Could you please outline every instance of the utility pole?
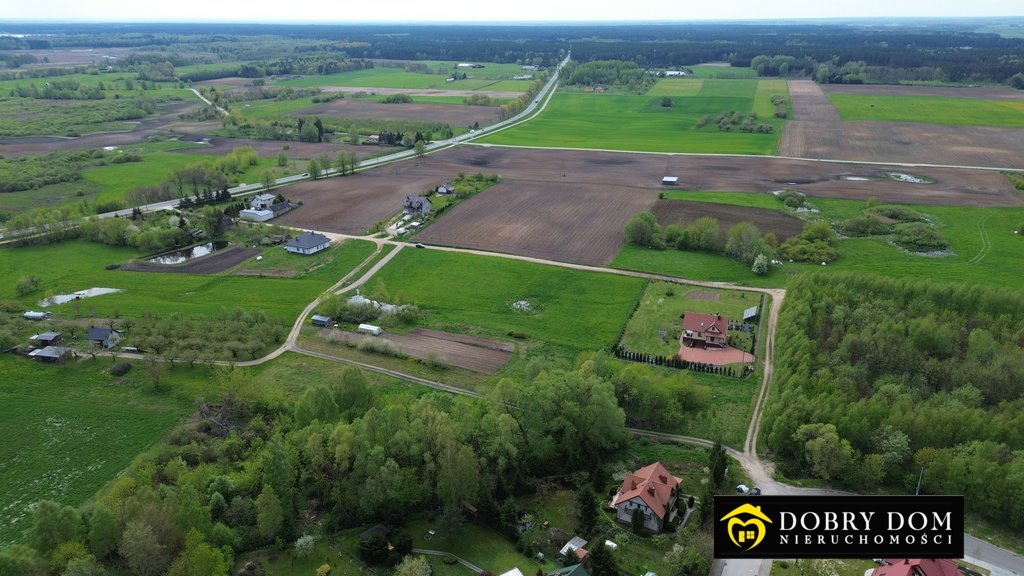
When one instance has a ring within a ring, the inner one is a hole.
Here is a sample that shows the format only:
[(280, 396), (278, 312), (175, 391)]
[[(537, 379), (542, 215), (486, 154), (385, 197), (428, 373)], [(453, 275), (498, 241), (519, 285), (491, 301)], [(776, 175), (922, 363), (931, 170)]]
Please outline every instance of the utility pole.
[(919, 494), (925, 468), (926, 467), (922, 466), (921, 469), (915, 492), (915, 496)]

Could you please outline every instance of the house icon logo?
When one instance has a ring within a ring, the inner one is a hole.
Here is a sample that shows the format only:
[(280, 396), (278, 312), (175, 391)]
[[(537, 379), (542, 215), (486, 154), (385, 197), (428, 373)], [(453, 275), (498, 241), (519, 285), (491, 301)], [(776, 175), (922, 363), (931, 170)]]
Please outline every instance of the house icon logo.
[(721, 518), (720, 522), (727, 522), (726, 529), (729, 538), (736, 547), (748, 552), (760, 544), (764, 538), (767, 531), (765, 523), (772, 523), (771, 519), (761, 511), (761, 507), (747, 503), (737, 507)]

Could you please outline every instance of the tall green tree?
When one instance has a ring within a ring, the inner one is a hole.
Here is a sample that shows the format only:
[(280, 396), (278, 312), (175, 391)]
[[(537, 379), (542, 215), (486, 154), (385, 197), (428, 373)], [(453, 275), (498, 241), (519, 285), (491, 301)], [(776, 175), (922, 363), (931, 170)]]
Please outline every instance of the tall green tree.
[(230, 568), (221, 551), (206, 543), (201, 533), (192, 529), (187, 536), (185, 547), (172, 564), (166, 576), (228, 576)]
[(598, 512), (598, 503), (591, 485), (585, 484), (577, 488), (575, 495), (575, 505), (578, 531), (585, 537), (593, 534), (596, 525)]
[(27, 534), (28, 543), (43, 557), (49, 557), (59, 545), (63, 543), (82, 540), (83, 532), (81, 517), (73, 507), (60, 505), (53, 501), (45, 500), (39, 503), (35, 511), (33, 524)]
[(152, 527), (147, 523), (137, 520), (129, 523), (125, 528), (118, 551), (120, 555), (138, 576), (156, 576), (162, 573), (169, 565), (166, 557), (167, 549), (157, 538)]
[(265, 484), (255, 503), (257, 518), (257, 527), (260, 537), (265, 541), (269, 541), (279, 534), (284, 523), (284, 512), (280, 500), (270, 485)]

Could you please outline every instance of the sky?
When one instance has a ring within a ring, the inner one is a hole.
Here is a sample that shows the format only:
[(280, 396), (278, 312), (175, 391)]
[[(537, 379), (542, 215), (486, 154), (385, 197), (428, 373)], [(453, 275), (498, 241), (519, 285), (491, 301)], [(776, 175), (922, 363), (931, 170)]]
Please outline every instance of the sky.
[(519, 0), (515, 2), (483, 0), (292, 0), (285, 2), (266, 0), (237, 1), (181, 0), (16, 0), (5, 3), (0, 20), (175, 22), (223, 22), (227, 21), (283, 23), (392, 22), (508, 22), (537, 21), (665, 21), (893, 17), (1003, 17), (1024, 15), (1024, 4), (1017, 0), (721, 0), (641, 0), (637, 2), (618, 0)]

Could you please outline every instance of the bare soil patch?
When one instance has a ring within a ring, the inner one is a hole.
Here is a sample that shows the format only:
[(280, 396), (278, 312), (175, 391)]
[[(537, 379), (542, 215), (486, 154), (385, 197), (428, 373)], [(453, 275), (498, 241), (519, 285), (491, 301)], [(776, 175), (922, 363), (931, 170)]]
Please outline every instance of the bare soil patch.
[(730, 346), (722, 349), (693, 347), (681, 346), (679, 354), (682, 359), (691, 362), (695, 362), (719, 366), (742, 363), (753, 363), (756, 359), (754, 355), (732, 347)]
[(318, 105), (296, 112), (300, 115), (321, 116), (330, 117), (334, 116), (386, 120), (409, 120), (444, 123), (453, 126), (470, 126), (476, 123), (486, 125), (500, 121), (498, 107), (423, 103), (395, 104), (385, 104), (373, 99), (366, 98), (360, 99), (346, 98)]
[(785, 156), (879, 162), (934, 163), (968, 166), (980, 166), (1024, 170), (1024, 129), (974, 126), (951, 126), (914, 123), (880, 122), (824, 122), (796, 120), (787, 123), (780, 142), (779, 154)]
[(327, 329), (319, 330), (319, 335), (330, 340), (359, 343), (366, 339), (383, 340), (388, 341), (406, 355), (425, 360), (429, 360), (433, 357), (448, 365), (486, 374), (492, 374), (510, 360), (514, 351), (514, 346), (510, 343), (425, 329), (415, 329), (406, 334), (385, 334), (377, 337), (356, 333)]
[(194, 87), (210, 86), (229, 86), (235, 88), (251, 87), (253, 84), (254, 78), (235, 77), (227, 77), (223, 78), (220, 78), (191, 83)]
[(1024, 91), (1016, 90), (1006, 87), (984, 86), (950, 86), (944, 87), (922, 86), (874, 85), (835, 85), (831, 84), (820, 87), (826, 93), (841, 93), (865, 95), (918, 96), (933, 96), (1004, 100), (1017, 100), (1024, 99)]
[(461, 204), (415, 237), (418, 242), (458, 246), (496, 252), (509, 252), (532, 257), (585, 264), (604, 265), (610, 263), (623, 246), (623, 227), (631, 214), (651, 208), (657, 197), (656, 190), (625, 190), (616, 186), (582, 184), (557, 181), (507, 181), (492, 187)]
[(179, 265), (166, 265), (147, 262), (133, 262), (123, 266), (122, 270), (141, 272), (153, 272), (199, 274), (214, 274), (223, 272), (262, 252), (259, 248), (249, 248), (238, 246), (234, 246), (203, 257), (193, 259)]
[(451, 96), (468, 97), (474, 95), (483, 95), (493, 98), (516, 98), (523, 92), (509, 91), (463, 90), (420, 89), (408, 88), (358, 87), (333, 86), (320, 87), (323, 92), (341, 92), (347, 94), (362, 93), (376, 95), (389, 95), (403, 93), (414, 97), (419, 96)]
[[(69, 66), (84, 66), (93, 64), (106, 66), (116, 60), (123, 59), (134, 50), (129, 48), (98, 48), (94, 49), (68, 49), (34, 50), (17, 51), (16, 54), (30, 54), (36, 57), (39, 63), (24, 65), (23, 68), (39, 68)], [(43, 62), (44, 57), (48, 62)]]
[[(795, 119), (800, 120), (839, 122), (841, 118), (836, 108), (828, 99), (818, 84), (810, 80), (789, 80), (788, 84), (790, 97)], [(785, 129), (789, 131), (789, 123)]]
[(784, 213), (766, 209), (710, 203), (673, 200), (661, 200), (654, 206), (653, 211), (659, 223), (665, 225), (681, 222), (688, 224), (702, 217), (709, 216), (716, 218), (719, 223), (719, 237), (724, 241), (729, 229), (736, 224), (744, 221), (754, 223), (763, 234), (770, 232), (774, 233), (780, 242), (800, 233), (803, 229), (804, 221)]

